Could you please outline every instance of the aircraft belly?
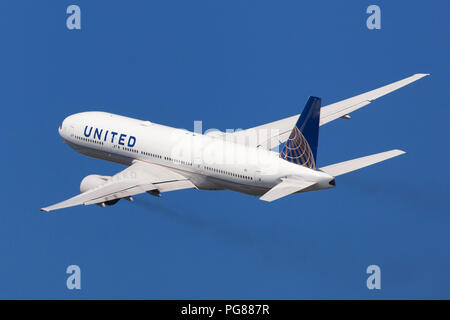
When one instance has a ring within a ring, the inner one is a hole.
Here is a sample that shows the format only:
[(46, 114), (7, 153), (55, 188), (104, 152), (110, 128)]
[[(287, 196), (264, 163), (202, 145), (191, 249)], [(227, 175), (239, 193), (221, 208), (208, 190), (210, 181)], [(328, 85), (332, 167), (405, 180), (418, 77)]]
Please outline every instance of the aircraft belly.
[(222, 190), (228, 190), (246, 194), (251, 195), (261, 195), (268, 191), (271, 188), (267, 188), (248, 184), (246, 184), (224, 180), (212, 177), (208, 177), (216, 187)]
[(223, 188), (219, 185), (213, 180), (209, 177), (204, 175), (191, 172), (188, 172), (184, 171), (179, 173), (181, 174), (190, 180), (198, 189), (203, 190), (223, 190)]

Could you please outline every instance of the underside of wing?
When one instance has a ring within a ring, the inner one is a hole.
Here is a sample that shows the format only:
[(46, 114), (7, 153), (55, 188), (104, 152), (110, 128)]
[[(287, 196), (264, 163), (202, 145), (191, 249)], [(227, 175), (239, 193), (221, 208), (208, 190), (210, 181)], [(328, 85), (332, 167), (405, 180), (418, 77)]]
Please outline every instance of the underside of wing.
[[(244, 130), (226, 134), (223, 136), (227, 140), (250, 146), (258, 147), (262, 147), (267, 149), (271, 149), (276, 147), (287, 140), (291, 131), (298, 119), (300, 115), (298, 114), (293, 116)], [(349, 118), (348, 114), (369, 104), (374, 100), (401, 88), (428, 75), (429, 74), (417, 74), (382, 87), (338, 102), (322, 107), (320, 117), (320, 126), (339, 118)]]
[(189, 188), (196, 188), (193, 183), (183, 176), (165, 167), (143, 161), (135, 160), (131, 166), (113, 176), (101, 184), (96, 187), (64, 201), (41, 209), (43, 211), (50, 211), (80, 205), (85, 205), (103, 203), (128, 197), (150, 191), (161, 192), (165, 192)]

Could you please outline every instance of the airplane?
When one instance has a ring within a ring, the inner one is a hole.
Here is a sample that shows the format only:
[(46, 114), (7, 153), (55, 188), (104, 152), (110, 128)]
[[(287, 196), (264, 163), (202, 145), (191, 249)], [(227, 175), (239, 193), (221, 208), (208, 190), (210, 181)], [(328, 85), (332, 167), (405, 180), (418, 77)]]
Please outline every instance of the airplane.
[[(73, 114), (64, 119), (58, 130), (60, 136), (69, 147), (84, 155), (121, 164), (127, 166), (124, 170), (112, 176), (92, 174), (82, 178), (79, 194), (69, 199), (40, 209), (46, 212), (74, 206), (96, 204), (102, 207), (113, 205), (121, 199), (133, 201), (133, 196), (144, 193), (159, 197), (166, 192), (184, 189), (217, 190), (229, 190), (255, 196), (264, 201), (269, 202), (297, 193), (334, 188), (336, 177), (403, 154), (404, 151), (396, 149), (317, 168), (317, 156), (319, 127), (339, 118), (350, 119), (350, 113), (364, 107), (381, 97), (429, 75), (418, 73), (404, 79), (365, 93), (322, 107), (320, 97), (309, 97), (302, 113), (245, 130), (227, 132), (213, 131), (204, 134), (104, 112), (92, 111)], [(281, 145), (281, 152), (273, 151)]]

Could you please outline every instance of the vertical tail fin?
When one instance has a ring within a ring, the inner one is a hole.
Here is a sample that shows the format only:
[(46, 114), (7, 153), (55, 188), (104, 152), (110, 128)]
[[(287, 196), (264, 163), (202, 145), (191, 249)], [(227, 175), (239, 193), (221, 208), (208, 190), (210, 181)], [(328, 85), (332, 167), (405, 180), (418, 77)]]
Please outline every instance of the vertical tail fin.
[(283, 149), (280, 155), (280, 157), (290, 162), (308, 167), (314, 169), (316, 168), (317, 151), (318, 145), (319, 125), (320, 117), (321, 99), (317, 97), (309, 97), (309, 98), (304, 108)]

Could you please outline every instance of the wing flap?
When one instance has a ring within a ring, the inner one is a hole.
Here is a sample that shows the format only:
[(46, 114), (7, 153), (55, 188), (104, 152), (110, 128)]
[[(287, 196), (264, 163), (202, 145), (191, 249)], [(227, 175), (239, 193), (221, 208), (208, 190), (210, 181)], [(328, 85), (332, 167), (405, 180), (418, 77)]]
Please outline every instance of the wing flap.
[[(343, 104), (342, 106), (338, 107), (334, 107), (333, 109), (329, 109), (321, 110), (320, 126), (339, 118), (340, 118), (347, 115), (352, 112), (357, 110), (371, 103), (371, 102), (367, 100), (356, 104), (351, 104), (351, 103), (347, 105)], [(333, 105), (329, 105), (328, 107), (332, 106)]]
[(274, 187), (267, 191), (264, 195), (260, 197), (260, 200), (268, 202), (271, 202), (278, 199), (286, 196), (303, 190), (308, 188), (315, 184), (315, 182), (303, 181), (295, 179), (286, 178), (282, 178), (282, 182), (281, 182)]
[(91, 200), (83, 203), (85, 205), (95, 204), (113, 200), (127, 197), (143, 193), (148, 191), (157, 189), (156, 185), (150, 184), (141, 184), (143, 185), (138, 185), (130, 188), (128, 189), (122, 190), (108, 195)]
[(182, 189), (193, 188), (197, 189), (197, 188), (191, 181), (187, 180), (180, 180), (176, 181), (172, 181), (160, 183), (156, 184), (157, 188), (160, 192), (165, 192), (178, 190)]

